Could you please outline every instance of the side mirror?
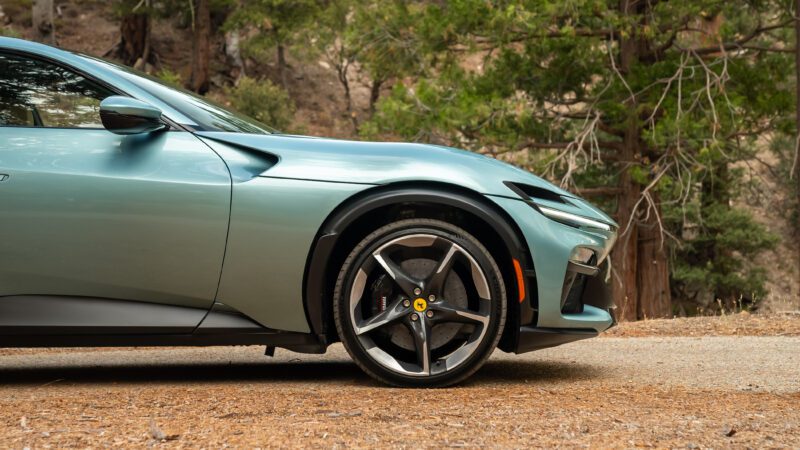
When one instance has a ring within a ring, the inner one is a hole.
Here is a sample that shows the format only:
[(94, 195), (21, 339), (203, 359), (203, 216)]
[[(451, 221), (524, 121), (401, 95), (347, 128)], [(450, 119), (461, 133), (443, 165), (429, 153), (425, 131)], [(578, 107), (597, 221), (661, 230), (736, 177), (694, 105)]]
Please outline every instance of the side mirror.
[(100, 117), (105, 128), (113, 133), (121, 135), (129, 135), (159, 131), (168, 127), (161, 119), (161, 110), (142, 101), (128, 97), (118, 96), (109, 96), (100, 103)]

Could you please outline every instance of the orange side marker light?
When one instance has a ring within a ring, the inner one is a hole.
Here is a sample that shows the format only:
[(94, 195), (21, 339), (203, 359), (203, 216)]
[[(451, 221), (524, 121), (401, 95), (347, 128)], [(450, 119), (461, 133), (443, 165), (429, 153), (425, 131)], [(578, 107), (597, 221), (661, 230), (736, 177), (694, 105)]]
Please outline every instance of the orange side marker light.
[(522, 303), (525, 299), (526, 294), (525, 289), (525, 284), (522, 269), (520, 264), (518, 260), (512, 258), (514, 267), (516, 274), (517, 282), (519, 293), (519, 302)]

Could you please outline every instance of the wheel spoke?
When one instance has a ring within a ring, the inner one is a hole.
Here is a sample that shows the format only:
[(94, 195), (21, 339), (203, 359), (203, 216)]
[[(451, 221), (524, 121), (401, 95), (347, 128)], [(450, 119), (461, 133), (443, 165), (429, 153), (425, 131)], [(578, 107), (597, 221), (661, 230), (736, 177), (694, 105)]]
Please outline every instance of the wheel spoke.
[(362, 335), (373, 330), (395, 323), (406, 314), (408, 313), (407, 308), (403, 306), (401, 299), (397, 299), (392, 305), (382, 312), (360, 323), (355, 325), (355, 331), (357, 335)]
[(421, 285), (420, 281), (415, 279), (406, 273), (400, 266), (395, 263), (383, 253), (376, 253), (372, 255), (376, 261), (387, 273), (408, 298), (414, 298), (415, 295), (414, 290)]
[(431, 323), (426, 320), (424, 316), (420, 315), (420, 319), (415, 321), (409, 321), (409, 327), (414, 340), (418, 364), (422, 370), (422, 374), (426, 375), (430, 375), (431, 357), (430, 341), (431, 327)]
[(448, 242), (448, 247), (442, 258), (438, 263), (437, 266), (425, 282), (426, 291), (436, 295), (441, 295), (444, 289), (445, 282), (452, 269), (458, 249), (455, 244)]
[(440, 302), (442, 303), (431, 304), (430, 309), (434, 311), (434, 320), (437, 322), (472, 323), (479, 323), (485, 325), (489, 323), (489, 316), (477, 312), (447, 304), (448, 303)]
[[(489, 325), (493, 316), (492, 299), (489, 280), (473, 255), (455, 239), (450, 238), (438, 231), (400, 235), (382, 242), (367, 254), (353, 280), (350, 292), (350, 320), (352, 333), (371, 359), (385, 370), (411, 377), (427, 377), (440, 375), (468, 363), (491, 332)], [(365, 318), (361, 317), (371, 314), (363, 302), (385, 295), (390, 299), (390, 307)]]

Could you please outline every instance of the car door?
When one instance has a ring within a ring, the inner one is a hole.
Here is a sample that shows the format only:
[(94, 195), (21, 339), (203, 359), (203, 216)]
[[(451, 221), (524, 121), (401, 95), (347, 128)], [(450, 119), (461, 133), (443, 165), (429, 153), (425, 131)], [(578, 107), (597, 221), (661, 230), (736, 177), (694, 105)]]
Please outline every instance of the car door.
[(222, 159), (190, 132), (176, 130), (126, 136), (115, 135), (101, 127), (99, 104), (104, 97), (120, 94), (110, 87), (53, 62), (26, 55), (0, 52), (0, 333), (143, 333), (192, 332), (212, 305), (218, 285), (225, 248), (230, 208), (231, 178)]

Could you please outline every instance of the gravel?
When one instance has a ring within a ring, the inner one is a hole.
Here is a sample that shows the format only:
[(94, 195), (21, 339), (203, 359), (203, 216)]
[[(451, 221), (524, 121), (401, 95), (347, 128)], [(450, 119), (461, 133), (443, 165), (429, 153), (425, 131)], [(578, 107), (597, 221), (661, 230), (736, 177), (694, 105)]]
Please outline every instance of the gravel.
[(483, 369), (459, 387), (437, 390), (394, 389), (381, 386), (361, 373), (338, 344), (325, 355), (302, 355), (279, 350), (274, 358), (265, 358), (261, 347), (163, 349), (7, 351), (0, 359), (0, 441), (3, 447), (129, 446), (202, 447), (240, 446), (247, 447), (568, 447), (800, 447), (800, 337), (727, 337), (684, 337), (608, 338), (589, 340), (524, 355), (495, 354)]
[(603, 334), (604, 337), (624, 337), (671, 336), (681, 337), (720, 336), (796, 336), (800, 337), (800, 311), (786, 311), (781, 313), (761, 314), (751, 314), (747, 312), (717, 316), (647, 320), (623, 323)]

